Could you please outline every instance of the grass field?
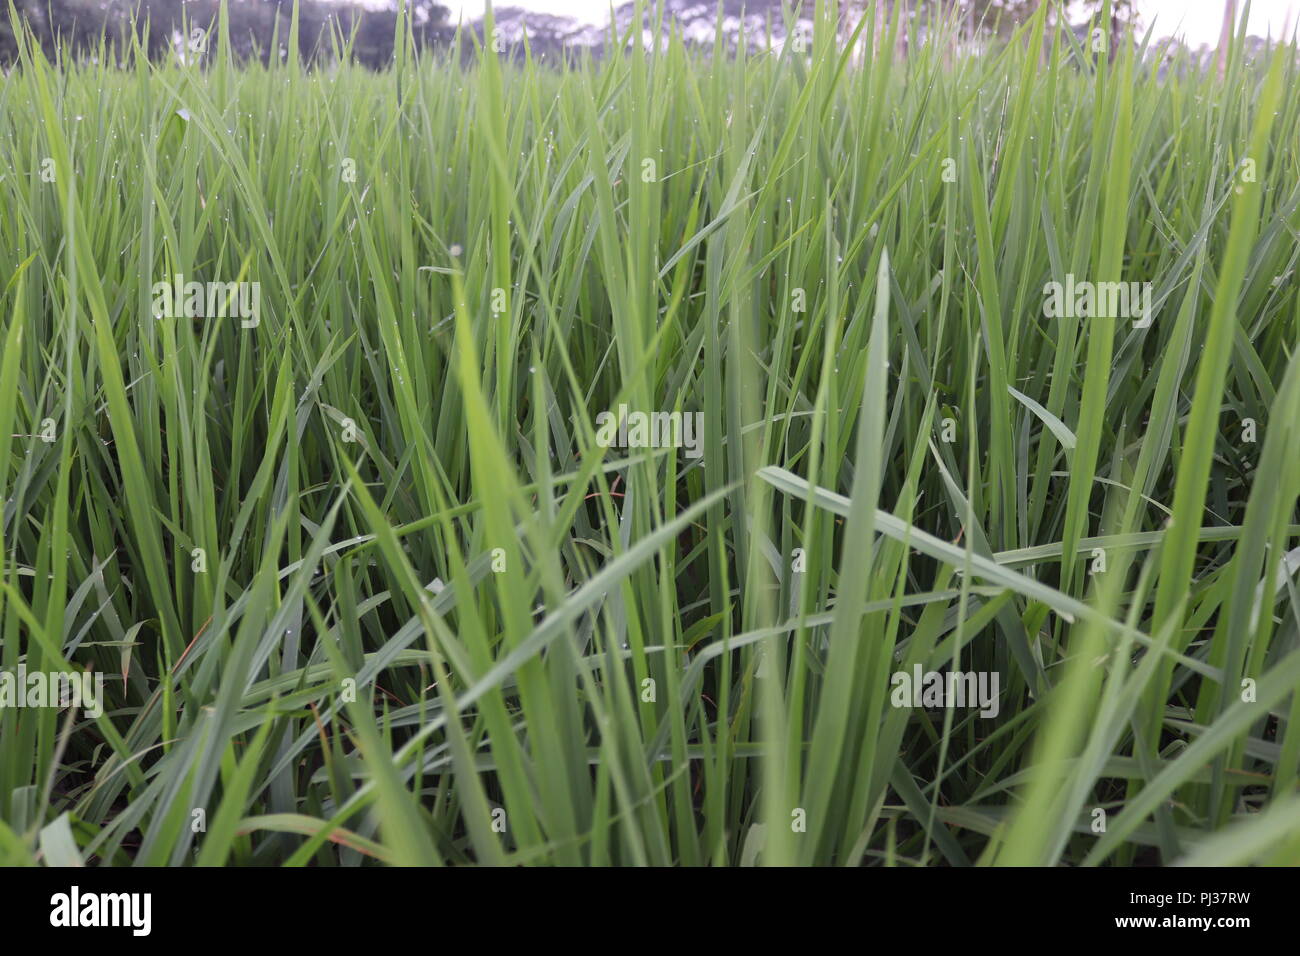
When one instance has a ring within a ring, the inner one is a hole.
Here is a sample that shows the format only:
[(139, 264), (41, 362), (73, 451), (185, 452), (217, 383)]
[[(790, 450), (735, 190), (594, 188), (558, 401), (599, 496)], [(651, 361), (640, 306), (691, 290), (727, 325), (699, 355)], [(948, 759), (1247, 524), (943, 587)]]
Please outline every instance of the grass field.
[[(1038, 14), (1005, 46), (957, 55), (941, 23), (902, 53), (897, 22), (836, 34), (833, 8), (819, 4), (810, 39), (730, 56), (671, 43), (654, 52), (629, 43), (561, 68), (486, 49), (470, 63), (399, 47), (390, 71), (298, 62), (296, 36), (272, 67), (233, 63), (218, 22), (205, 51), (152, 65), (130, 49), (54, 64), (33, 48), (0, 84), (0, 661), (5, 672), (102, 674), (103, 707), (0, 706), (0, 862), (114, 865), (618, 864), (1065, 865), (1300, 863), (1300, 364), (1299, 360), (1300, 70), (1293, 45), (1250, 57), (1242, 37), (1208, 73), (1177, 61), (1161, 76), (1142, 37), (1100, 52)], [(979, 675), (996, 691), (988, 706), (916, 706), (905, 681), (939, 670)], [(1150, 309), (1080, 308), (1069, 288), (1119, 282), (1143, 287)], [(614, 431), (621, 409), (684, 427), (665, 448)], [(1066, 284), (1065, 309), (1050, 305), (1050, 282)]]

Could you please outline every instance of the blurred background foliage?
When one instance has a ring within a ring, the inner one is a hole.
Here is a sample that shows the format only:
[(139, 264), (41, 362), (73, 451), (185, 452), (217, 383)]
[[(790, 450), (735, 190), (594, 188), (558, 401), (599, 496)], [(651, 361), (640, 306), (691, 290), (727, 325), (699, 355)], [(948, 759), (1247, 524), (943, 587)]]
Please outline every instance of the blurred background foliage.
[[(13, 16), (25, 19), (50, 56), (56, 55), (61, 45), (78, 57), (96, 57), (103, 36), (106, 51), (123, 50), (133, 30), (152, 58), (183, 51), (191, 27), (215, 24), (220, 0), (13, 0), (8, 14), (0, 15), (0, 63), (8, 67), (18, 59)], [(397, 15), (396, 0), (386, 6), (330, 0), (299, 0), (299, 54), (307, 62), (332, 55), (331, 32), (353, 37), (352, 60), (373, 69), (382, 69), (392, 61)], [(813, 0), (722, 0), (716, 3), (697, 0), (664, 0), (664, 32), (680, 30), (689, 42), (693, 36), (712, 46), (715, 18), (720, 13), (734, 34), (762, 35), (767, 26), (782, 36), (785, 6), (793, 7), (797, 16), (811, 16)], [(526, 35), (530, 54), (543, 60), (573, 49), (587, 49), (600, 56), (607, 30), (561, 15), (497, 4), (494, 21), (511, 47)], [(958, 9), (964, 34), (986, 40), (1004, 39), (1033, 14), (1043, 0), (902, 0), (904, 19), (918, 25)], [(233, 51), (238, 58), (263, 60), (284, 55), (294, 0), (230, 0), (229, 11)], [(467, 56), (472, 45), (471, 34), (481, 43), (485, 33), (483, 20), (465, 23), (459, 34), (454, 10), (428, 0), (408, 0), (415, 44), (442, 47), (459, 44)], [(1118, 33), (1126, 24), (1138, 22), (1131, 0), (1114, 0), (1112, 27)], [(633, 3), (614, 4), (614, 26), (622, 32), (631, 20)], [(865, 13), (866, 0), (845, 6), (845, 30), (850, 30)], [(1071, 5), (1087, 18), (1096, 13), (1102, 0)], [(878, 16), (892, 16), (893, 4), (881, 4)]]

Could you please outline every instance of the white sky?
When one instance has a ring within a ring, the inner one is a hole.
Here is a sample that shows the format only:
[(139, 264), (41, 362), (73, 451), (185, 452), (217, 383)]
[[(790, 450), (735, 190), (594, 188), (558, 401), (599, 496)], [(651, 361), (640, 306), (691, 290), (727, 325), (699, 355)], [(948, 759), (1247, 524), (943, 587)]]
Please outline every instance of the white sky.
[[(1214, 45), (1217, 41), (1222, 23), (1224, 0), (1136, 0), (1143, 27), (1154, 24), (1157, 38), (1180, 33), (1191, 46), (1203, 44)], [(604, 24), (611, 5), (609, 0), (495, 0), (495, 6), (515, 6), (547, 13), (569, 16), (589, 23)], [(1250, 33), (1262, 36), (1269, 34), (1276, 37), (1294, 27), (1300, 8), (1300, 0), (1255, 0), (1251, 5)], [(452, 11), (451, 16), (454, 22), (459, 12), (467, 22), (482, 17), (487, 0), (442, 0)], [(1244, 0), (1238, 0), (1238, 11), (1244, 6)], [(624, 1), (616, 0), (615, 7)]]

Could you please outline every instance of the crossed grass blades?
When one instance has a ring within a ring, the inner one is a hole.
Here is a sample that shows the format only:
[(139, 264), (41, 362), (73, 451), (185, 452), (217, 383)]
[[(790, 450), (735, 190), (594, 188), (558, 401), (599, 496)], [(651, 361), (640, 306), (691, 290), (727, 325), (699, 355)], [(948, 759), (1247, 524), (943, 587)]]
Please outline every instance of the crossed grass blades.
[[(325, 36), (326, 63), (302, 64), (292, 21), (283, 61), (234, 64), (218, 22), (205, 55), (150, 65), (134, 48), (52, 63), (30, 44), (0, 87), (0, 499), (0, 665), (108, 673), (105, 714), (0, 710), (0, 860), (54, 864), (982, 864), (1293, 863), (1300, 859), (1298, 564), (1300, 104), (1294, 46), (1251, 58), (1235, 39), (1219, 76), (1178, 61), (1160, 76), (1149, 36), (1098, 55), (1041, 11), (1003, 47), (954, 56), (950, 24), (937, 20), (899, 56), (900, 18), (864, 16), (851, 36), (836, 33), (836, 8), (819, 3), (809, 47), (699, 51), (675, 39), (656, 52), (616, 37), (606, 58), (553, 67), (483, 49), (471, 62), (414, 50), (401, 23), (392, 69), (374, 74), (347, 64), (348, 37)], [(915, 667), (1000, 673), (1000, 715), (890, 707), (889, 675)], [(1042, 285), (1069, 272), (1098, 281), (1153, 281), (1153, 322), (1042, 317)], [(616, 406), (704, 413), (702, 460), (664, 449), (600, 448), (592, 421)], [(172, 277), (261, 282), (261, 320), (152, 317), (151, 285)]]

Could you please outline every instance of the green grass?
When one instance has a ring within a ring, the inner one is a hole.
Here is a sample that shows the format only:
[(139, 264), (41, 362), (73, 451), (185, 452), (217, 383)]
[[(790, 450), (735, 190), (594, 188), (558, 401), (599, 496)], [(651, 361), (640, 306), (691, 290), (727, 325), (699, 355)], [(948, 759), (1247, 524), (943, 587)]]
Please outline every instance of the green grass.
[[(107, 676), (105, 713), (0, 707), (0, 862), (172, 865), (547, 864), (1119, 865), (1300, 863), (1300, 515), (1300, 297), (1300, 99), (1294, 46), (1251, 59), (1237, 38), (1222, 72), (1151, 68), (1149, 40), (1098, 57), (1040, 13), (1004, 47), (954, 56), (943, 24), (896, 56), (898, 21), (836, 38), (833, 7), (819, 4), (811, 47), (721, 56), (673, 42), (655, 53), (616, 43), (606, 58), (557, 68), (485, 52), (467, 64), (400, 45), (391, 70), (233, 63), (219, 28), (205, 57), (150, 65), (134, 49), (54, 64), (33, 48), (0, 87), (0, 668), (93, 669)], [(1000, 713), (891, 706), (891, 674), (917, 667), (998, 673)], [(151, 286), (172, 277), (261, 283), (258, 326), (227, 317), (153, 318)], [(1119, 318), (1047, 318), (1043, 284), (1065, 278), (1153, 283), (1150, 326)], [(702, 414), (702, 455), (598, 445), (596, 414), (618, 408)]]

